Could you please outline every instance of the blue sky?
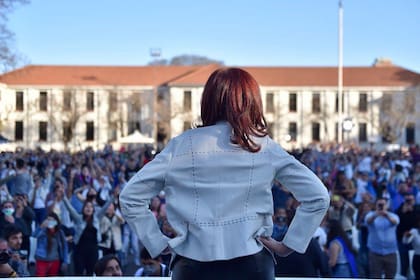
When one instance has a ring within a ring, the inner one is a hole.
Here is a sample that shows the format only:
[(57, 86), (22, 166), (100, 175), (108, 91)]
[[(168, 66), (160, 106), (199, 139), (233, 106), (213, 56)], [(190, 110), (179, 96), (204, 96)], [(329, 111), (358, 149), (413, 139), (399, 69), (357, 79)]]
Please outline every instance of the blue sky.
[[(16, 33), (16, 46), (26, 57), (31, 64), (122, 65), (145, 65), (152, 60), (150, 53), (150, 48), (161, 48), (161, 58), (169, 59), (180, 54), (196, 54), (223, 61), (226, 65), (249, 66), (335, 66), (338, 62), (338, 0), (147, 0), (32, 0), (28, 5), (19, 6), (9, 16), (9, 28)], [(388, 57), (396, 64), (420, 73), (420, 0), (343, 0), (344, 14), (344, 66), (368, 66), (378, 57)]]

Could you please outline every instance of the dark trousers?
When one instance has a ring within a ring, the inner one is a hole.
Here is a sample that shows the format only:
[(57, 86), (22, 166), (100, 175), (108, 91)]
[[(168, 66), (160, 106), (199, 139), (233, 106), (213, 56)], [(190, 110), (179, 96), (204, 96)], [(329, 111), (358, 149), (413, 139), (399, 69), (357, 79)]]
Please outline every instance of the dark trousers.
[(416, 280), (420, 279), (420, 255), (416, 255), (416, 253), (413, 257), (412, 264), (412, 268), (414, 272), (415, 276), (415, 278)]
[(98, 249), (93, 249), (81, 248), (76, 245), (73, 255), (74, 267), (74, 271), (76, 276), (93, 276), (94, 272), (94, 267), (98, 259)]
[(400, 274), (405, 277), (407, 277), (408, 273), (409, 265), (409, 247), (407, 244), (403, 244), (402, 241), (398, 241), (398, 246), (400, 262), (400, 269), (401, 273)]
[(396, 274), (397, 266), (397, 254), (395, 253), (390, 254), (386, 255), (381, 255), (370, 252), (369, 255), (369, 264), (370, 276), (369, 278), (377, 279), (382, 278), (382, 274), (384, 274), (386, 280), (387, 279), (394, 279)]
[(271, 280), (275, 279), (274, 272), (274, 263), (272, 255), (265, 249), (256, 254), (237, 258), (229, 260), (205, 262), (197, 261), (180, 256), (176, 256), (173, 263), (172, 274), (172, 280), (194, 280), (198, 279), (203, 280), (212, 280), (216, 279), (221, 280)]

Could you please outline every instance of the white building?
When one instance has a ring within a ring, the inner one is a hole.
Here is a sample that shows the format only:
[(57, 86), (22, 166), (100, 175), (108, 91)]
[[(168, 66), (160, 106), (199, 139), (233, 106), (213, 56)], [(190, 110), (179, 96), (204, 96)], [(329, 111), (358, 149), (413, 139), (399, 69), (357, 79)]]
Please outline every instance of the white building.
[[(164, 142), (200, 121), (200, 100), (204, 84), (211, 73), (220, 66), (216, 65), (198, 66), (148, 66), (136, 67), (94, 66), (40, 66), (32, 65), (10, 72), (0, 76), (0, 134), (13, 141), (6, 145), (0, 145), (0, 149), (13, 149), (17, 147), (52, 149), (83, 149), (89, 146), (100, 148), (109, 143), (118, 146), (118, 140), (137, 129), (146, 135)], [(266, 118), (273, 138), (288, 149), (302, 147), (312, 143), (331, 142), (340, 139), (362, 145), (374, 144), (379, 148), (390, 143), (401, 145), (420, 143), (420, 74), (391, 64), (379, 62), (370, 67), (344, 67), (344, 80), (342, 98), (342, 106), (338, 106), (337, 81), (337, 67), (241, 67), (251, 73), (260, 84)], [(338, 126), (344, 119), (351, 120), (350, 130), (343, 132), (342, 138), (338, 137)], [(340, 122), (339, 108), (342, 117)]]

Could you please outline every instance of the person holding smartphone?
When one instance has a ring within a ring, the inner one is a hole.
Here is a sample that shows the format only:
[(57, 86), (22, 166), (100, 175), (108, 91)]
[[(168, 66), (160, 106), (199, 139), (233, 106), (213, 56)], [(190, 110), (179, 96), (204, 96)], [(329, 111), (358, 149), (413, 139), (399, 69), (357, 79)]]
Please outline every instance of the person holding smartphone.
[(7, 224), (4, 229), (4, 238), (7, 242), (8, 250), (10, 257), (9, 262), (8, 262), (12, 269), (16, 272), (19, 277), (27, 277), (31, 276), (27, 268), (27, 251), (21, 249), (23, 237), (22, 231), (19, 227), (14, 224)]
[(4, 239), (0, 237), (0, 278), (5, 278), (16, 277), (18, 276), (14, 269), (13, 269), (9, 263), (10, 261), (10, 252), (9, 252), (7, 240)]
[(398, 249), (396, 233), (397, 226), (400, 221), (399, 217), (394, 213), (388, 211), (388, 201), (384, 198), (380, 198), (376, 200), (375, 210), (371, 211), (366, 215), (365, 219), (368, 229), (368, 237), (367, 244), (369, 251), (369, 267), (370, 273), (369, 278), (382, 278), (382, 274), (385, 273), (385, 279), (392, 279), (395, 277), (397, 268), (397, 251)]

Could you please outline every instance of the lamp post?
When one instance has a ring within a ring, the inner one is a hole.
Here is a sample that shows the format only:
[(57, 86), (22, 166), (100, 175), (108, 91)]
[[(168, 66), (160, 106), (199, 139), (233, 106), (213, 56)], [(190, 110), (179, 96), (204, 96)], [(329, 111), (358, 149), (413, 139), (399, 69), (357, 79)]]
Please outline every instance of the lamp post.
[(153, 110), (152, 115), (152, 136), (155, 140), (155, 144), (157, 145), (157, 134), (158, 136), (157, 127), (157, 123), (158, 119), (157, 114), (157, 103), (158, 87), (159, 85), (156, 80), (156, 73), (157, 61), (158, 59), (161, 55), (161, 49), (159, 48), (151, 48), (150, 51), (150, 55), (153, 59), (153, 81), (152, 88), (153, 86), (152, 95), (152, 106)]
[(346, 139), (347, 141), (349, 137), (348, 136), (354, 126), (354, 125), (353, 121), (351, 117), (347, 117), (343, 119), (342, 124), (342, 128), (345, 133), (346, 131), (347, 139)]
[(338, 143), (342, 143), (342, 108), (343, 98), (342, 94), (343, 90), (343, 13), (342, 0), (339, 0), (338, 26), (338, 109), (338, 133), (337, 137)]

